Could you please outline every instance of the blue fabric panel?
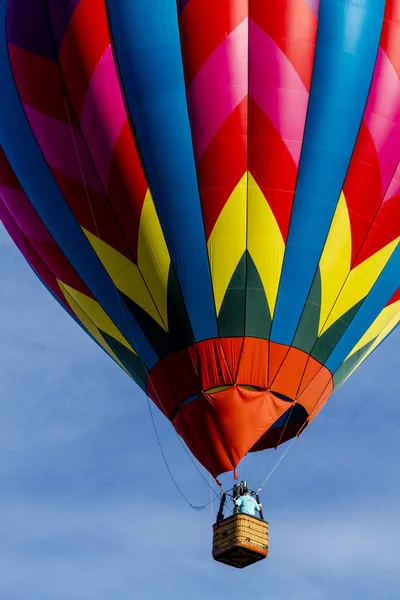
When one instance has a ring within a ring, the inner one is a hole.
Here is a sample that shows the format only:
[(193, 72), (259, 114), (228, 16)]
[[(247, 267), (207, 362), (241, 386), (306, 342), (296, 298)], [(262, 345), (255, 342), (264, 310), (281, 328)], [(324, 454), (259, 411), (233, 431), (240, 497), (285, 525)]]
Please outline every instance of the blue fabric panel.
[(273, 341), (290, 345), (293, 340), (326, 240), (358, 134), (369, 91), (377, 54), (384, 13), (384, 0), (323, 0), (320, 5), (317, 43), (305, 133), (299, 168), (299, 172), (281, 280), (273, 323), (271, 337)]
[(326, 363), (326, 367), (334, 374), (336, 371), (373, 322), (382, 311), (384, 307), (398, 289), (398, 281), (400, 270), (400, 246), (397, 247), (383, 271), (354, 318), (334, 350)]
[(192, 143), (182, 62), (176, 0), (108, 0), (109, 15), (121, 77), (144, 165), (171, 257), (186, 306), (196, 341), (216, 337), (218, 333), (206, 244)]

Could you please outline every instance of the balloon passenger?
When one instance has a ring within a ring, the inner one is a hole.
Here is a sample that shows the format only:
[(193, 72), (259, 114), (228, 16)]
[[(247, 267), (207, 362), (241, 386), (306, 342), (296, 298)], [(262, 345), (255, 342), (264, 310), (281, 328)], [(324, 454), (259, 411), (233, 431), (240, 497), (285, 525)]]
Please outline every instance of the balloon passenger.
[(258, 504), (256, 500), (249, 494), (251, 493), (247, 491), (238, 498), (234, 500), (236, 506), (238, 506), (240, 513), (249, 515), (255, 517), (256, 515), (256, 511), (259, 513), (262, 507), (262, 504)]

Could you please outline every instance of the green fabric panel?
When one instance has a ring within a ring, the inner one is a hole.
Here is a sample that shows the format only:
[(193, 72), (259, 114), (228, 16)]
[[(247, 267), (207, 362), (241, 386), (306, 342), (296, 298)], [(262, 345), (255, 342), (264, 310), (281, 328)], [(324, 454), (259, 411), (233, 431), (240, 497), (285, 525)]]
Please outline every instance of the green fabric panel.
[(160, 359), (171, 353), (175, 350), (172, 345), (167, 332), (139, 306), (128, 297), (120, 292), (123, 300), (133, 315), (136, 321), (156, 353)]
[(320, 315), (321, 301), (321, 280), (320, 269), (319, 266), (310, 291), (293, 341), (293, 346), (306, 352), (310, 353), (318, 337), (318, 332)]
[(333, 379), (335, 388), (339, 387), (353, 369), (362, 359), (374, 343), (376, 338), (361, 348), (351, 356), (341, 365), (334, 375)]
[(107, 343), (121, 362), (138, 385), (145, 391), (145, 383), (147, 376), (147, 372), (140, 358), (129, 350), (126, 346), (122, 344), (114, 338), (101, 330), (100, 330), (103, 337)]
[(175, 273), (171, 266), (169, 273), (167, 296), (168, 327), (170, 340), (175, 349), (181, 349), (186, 348), (194, 344), (194, 336), (184, 302)]
[(128, 297), (119, 292), (140, 327), (156, 353), (160, 359), (170, 354), (193, 344), (194, 340), (192, 331), (176, 278), (174, 271), (170, 269), (169, 274), (167, 296), (168, 328), (168, 333), (145, 311)]
[(246, 309), (245, 336), (269, 339), (271, 327), (271, 316), (266, 296), (260, 276), (250, 254), (247, 251), (247, 278), (246, 301)]
[(311, 354), (315, 359), (324, 364), (341, 338), (365, 299), (362, 299), (344, 314), (343, 316), (330, 326), (328, 330), (323, 333), (316, 343)]
[(244, 336), (245, 328), (245, 298), (246, 276), (246, 252), (244, 252), (231, 279), (224, 298), (218, 318), (219, 335), (222, 337), (240, 337)]

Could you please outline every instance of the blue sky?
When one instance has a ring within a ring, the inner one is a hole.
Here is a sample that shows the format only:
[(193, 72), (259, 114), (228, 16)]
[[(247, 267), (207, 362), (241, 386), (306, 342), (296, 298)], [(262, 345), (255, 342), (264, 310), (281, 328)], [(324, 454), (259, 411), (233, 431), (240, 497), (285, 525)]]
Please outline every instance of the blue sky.
[[(213, 562), (210, 555), (212, 515), (210, 507), (197, 513), (183, 502), (168, 476), (156, 442), (145, 397), (123, 372), (92, 342), (43, 289), (0, 226), (0, 599), (5, 600), (157, 600), (162, 596), (176, 600), (214, 600), (245, 595), (276, 600), (398, 600), (400, 537), (400, 382), (399, 359), (400, 331), (396, 332), (330, 401), (326, 408), (295, 445), (265, 486), (262, 499), (271, 529), (270, 558), (241, 572)], [(210, 491), (185, 454), (169, 424), (154, 410), (157, 426), (174, 475), (192, 504), (204, 504), (210, 500)], [(259, 454), (246, 461), (246, 475), (250, 481), (266, 458)], [(277, 451), (265, 471), (265, 476), (283, 451)]]

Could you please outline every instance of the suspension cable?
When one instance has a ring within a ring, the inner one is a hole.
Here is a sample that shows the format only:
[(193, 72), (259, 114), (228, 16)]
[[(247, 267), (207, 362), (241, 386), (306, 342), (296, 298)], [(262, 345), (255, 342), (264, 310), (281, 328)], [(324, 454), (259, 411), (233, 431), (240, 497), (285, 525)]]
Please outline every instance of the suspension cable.
[(258, 492), (262, 491), (263, 488), (266, 483), (270, 478), (274, 472), (278, 467), (283, 460), (291, 449), (294, 444), (298, 438), (297, 437), (297, 436), (292, 439), (292, 440), (290, 444), (283, 454), (281, 456), (275, 465), (269, 473), (262, 484), (258, 490)]
[[(191, 503), (182, 491), (173, 474), (169, 465), (161, 443), (160, 437), (158, 433), (151, 406), (150, 400), (148, 395), (146, 395), (148, 407), (151, 419), (155, 434), (162, 457), (168, 472), (176, 488), (181, 496), (190, 507), (194, 510), (199, 511), (203, 510), (213, 502), (215, 498), (211, 500), (205, 504), (200, 506), (195, 505)], [(215, 492), (211, 486), (211, 490)], [(218, 494), (215, 495), (218, 497)]]
[[(188, 505), (194, 510), (198, 511), (203, 510), (213, 502), (219, 496), (201, 472), (197, 465), (174, 428), (173, 428), (182, 446), (197, 470), (203, 479), (210, 488), (211, 492), (215, 494), (215, 498), (203, 505), (199, 506), (193, 504), (189, 501), (180, 488), (171, 470), (164, 452), (162, 446), (155, 422), (148, 394), (146, 392), (146, 397), (152, 423), (160, 451), (167, 470), (177, 490)], [(68, 106), (67, 100), (64, 96), (64, 102), (73, 143), (87, 199), (98, 238), (100, 238), (98, 226), (88, 190), (82, 165), (79, 154), (78, 146), (76, 142), (74, 134)], [(136, 345), (135, 337), (122, 305), (121, 299), (116, 289), (115, 290), (116, 296), (120, 306), (122, 314), (134, 344)], [(137, 355), (141, 363), (143, 368), (148, 375), (148, 369), (139, 353)], [(154, 389), (157, 399), (162, 407), (162, 402), (156, 389)]]

